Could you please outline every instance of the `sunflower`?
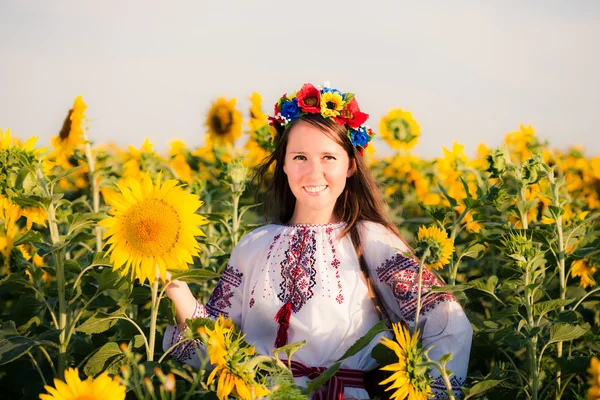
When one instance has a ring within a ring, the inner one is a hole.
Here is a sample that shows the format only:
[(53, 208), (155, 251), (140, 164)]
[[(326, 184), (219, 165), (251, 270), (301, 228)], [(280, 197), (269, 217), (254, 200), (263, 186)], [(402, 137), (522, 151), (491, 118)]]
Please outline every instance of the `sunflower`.
[(344, 106), (344, 101), (342, 95), (337, 91), (328, 91), (321, 94), (321, 104), (320, 102), (321, 110), (321, 115), (326, 118), (339, 116)]
[(218, 376), (217, 387), (217, 396), (220, 400), (227, 399), (230, 394), (245, 400), (250, 400), (265, 396), (270, 393), (268, 389), (256, 381), (256, 373), (254, 369), (256, 364), (251, 357), (255, 354), (254, 346), (250, 346), (243, 340), (244, 336), (239, 333), (230, 319), (226, 320), (222, 315), (215, 321), (214, 330), (204, 326), (198, 330), (206, 334), (205, 341), (211, 363), (216, 365), (206, 381), (209, 386)]
[(242, 129), (242, 116), (240, 111), (235, 108), (236, 104), (236, 98), (228, 100), (224, 97), (220, 97), (212, 105), (205, 123), (208, 128), (209, 137), (210, 141), (216, 145), (233, 145), (236, 139), (240, 137)]
[(450, 259), (454, 251), (453, 240), (448, 237), (446, 231), (436, 227), (429, 227), (421, 226), (418, 231), (418, 238), (415, 249), (417, 257), (421, 258), (424, 254), (427, 248), (429, 248), (429, 253), (424, 261), (428, 268), (439, 269), (450, 262)]
[(586, 400), (596, 400), (600, 399), (600, 362), (597, 357), (594, 356), (590, 361), (590, 366), (587, 371), (590, 375), (588, 382), (590, 386), (588, 390)]
[(107, 195), (107, 201), (113, 208), (108, 212), (113, 216), (101, 221), (100, 225), (107, 228), (104, 237), (108, 239), (110, 257), (115, 269), (123, 269), (122, 274), (131, 273), (132, 280), (138, 278), (142, 283), (147, 279), (151, 284), (155, 277), (155, 267), (157, 264), (164, 280), (167, 267), (171, 269), (186, 269), (188, 263), (192, 263), (192, 257), (198, 255), (199, 245), (194, 236), (205, 236), (198, 226), (207, 223), (206, 218), (194, 213), (203, 203), (197, 196), (187, 193), (179, 186), (177, 180), (169, 180), (162, 184), (160, 173), (154, 186), (150, 176), (147, 172), (140, 181), (132, 179), (117, 185), (121, 193)]
[(72, 109), (70, 109), (64, 121), (58, 136), (52, 138), (52, 144), (55, 149), (54, 157), (58, 160), (65, 160), (71, 155), (78, 146), (85, 143), (83, 136), (83, 122), (86, 117), (84, 113), (87, 107), (81, 96), (77, 96), (74, 101)]
[(250, 111), (249, 109), (250, 115), (250, 120), (249, 125), (252, 130), (254, 130), (256, 124), (264, 124), (268, 123), (267, 114), (263, 112), (261, 106), (262, 102), (262, 98), (260, 94), (255, 91), (250, 98), (251, 104)]
[(380, 343), (394, 351), (398, 358), (398, 362), (380, 368), (381, 370), (394, 372), (390, 377), (379, 383), (381, 386), (393, 382), (385, 391), (396, 389), (390, 399), (404, 400), (402, 399), (415, 400), (427, 399), (434, 397), (431, 391), (428, 367), (422, 365), (423, 359), (423, 353), (418, 340), (418, 333), (412, 336), (408, 327), (398, 324), (392, 324), (396, 341), (383, 337)]
[(48, 385), (44, 387), (49, 394), (40, 394), (39, 399), (44, 400), (124, 400), (125, 396), (126, 388), (118, 382), (118, 378), (110, 378), (106, 371), (95, 379), (89, 377), (84, 382), (80, 379), (78, 369), (68, 368), (65, 372), (65, 382), (58, 379), (54, 379), (55, 388)]
[(589, 265), (586, 259), (582, 259), (576, 261), (572, 263), (571, 268), (571, 273), (573, 277), (580, 277), (580, 281), (579, 286), (585, 289), (586, 288), (595, 284), (593, 277), (594, 274), (597, 270), (597, 268)]
[(417, 144), (420, 133), (420, 127), (410, 112), (397, 108), (389, 111), (380, 121), (379, 130), (382, 137), (393, 149), (400, 150), (410, 150)]

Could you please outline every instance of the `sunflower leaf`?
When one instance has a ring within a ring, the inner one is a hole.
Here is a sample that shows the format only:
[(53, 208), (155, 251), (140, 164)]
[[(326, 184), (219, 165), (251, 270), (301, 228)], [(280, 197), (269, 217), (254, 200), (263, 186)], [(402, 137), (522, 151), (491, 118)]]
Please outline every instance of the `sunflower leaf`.
[(32, 244), (37, 243), (44, 242), (43, 236), (40, 232), (32, 230), (28, 230), (23, 234), (21, 235), (15, 240), (13, 244), (14, 246), (18, 246), (22, 244)]
[(455, 198), (451, 197), (446, 190), (441, 184), (437, 184), (439, 188), (447, 199), (453, 209), (458, 206), (458, 203)]
[(361, 350), (367, 346), (378, 334), (387, 330), (386, 324), (386, 320), (381, 320), (376, 324), (364, 335), (355, 342), (345, 353), (338, 361), (342, 361), (356, 354)]
[(105, 371), (116, 373), (118, 373), (118, 368), (126, 361), (125, 356), (120, 349), (118, 344), (114, 342), (109, 342), (105, 344), (89, 359), (84, 367), (85, 374), (89, 376), (95, 376)]
[(328, 368), (321, 374), (315, 379), (307, 383), (307, 385), (311, 392), (317, 391), (328, 381), (332, 378), (339, 369), (341, 365), (342, 361), (337, 361)]
[(220, 277), (220, 274), (214, 272), (206, 269), (190, 269), (186, 270), (182, 270), (172, 271), (172, 280), (179, 280), (185, 282), (195, 282), (218, 278)]
[(578, 338), (582, 336), (590, 329), (590, 325), (586, 323), (582, 325), (574, 325), (563, 323), (559, 323), (551, 326), (550, 331), (550, 338), (548, 344), (553, 343), (573, 340)]
[(461, 388), (465, 396), (464, 399), (465, 400), (472, 398), (481, 394), (491, 389), (504, 381), (505, 380), (487, 380), (479, 382), (470, 388)]
[(545, 301), (534, 304), (533, 311), (534, 315), (538, 315), (542, 317), (546, 314), (551, 311), (570, 304), (575, 300), (573, 299), (555, 299), (551, 300)]
[(75, 331), (82, 332), (88, 334), (95, 334), (105, 332), (117, 323), (118, 319), (115, 318), (111, 319), (107, 319), (117, 313), (122, 315), (123, 311), (119, 309), (116, 313), (112, 314), (106, 314), (101, 312), (97, 312), (77, 327)]

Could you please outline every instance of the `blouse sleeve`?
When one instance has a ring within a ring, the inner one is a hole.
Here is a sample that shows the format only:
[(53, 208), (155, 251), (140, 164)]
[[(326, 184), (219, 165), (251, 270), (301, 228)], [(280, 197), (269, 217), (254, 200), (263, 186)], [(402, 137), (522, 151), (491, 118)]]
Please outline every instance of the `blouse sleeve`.
[[(190, 318), (211, 318), (216, 319), (221, 315), (232, 320), (236, 326), (240, 326), (242, 313), (242, 284), (243, 274), (240, 270), (242, 266), (241, 248), (243, 241), (234, 248), (228, 264), (221, 276), (208, 301), (206, 307), (197, 301), (195, 309)], [(196, 368), (200, 368), (200, 355), (196, 352), (204, 350), (201, 343), (198, 339), (183, 342), (170, 352), (171, 356)], [(177, 326), (168, 325), (165, 331), (163, 342), (163, 351), (166, 351), (184, 338), (183, 333), (179, 331)]]
[[(418, 287), (418, 278), (419, 264), (413, 259), (402, 254), (409, 250), (405, 243), (392, 232), (380, 224), (364, 223), (361, 227), (361, 239), (364, 254), (373, 282), (377, 287), (382, 302), (393, 322), (402, 320), (412, 328), (415, 322)], [(462, 398), (460, 387), (465, 383), (472, 337), (472, 327), (457, 299), (451, 293), (436, 293), (428, 294), (433, 286), (443, 286), (442, 282), (428, 270), (424, 268), (422, 276), (421, 310), (419, 320), (419, 328), (422, 333), (422, 341), (424, 348), (435, 347), (428, 353), (432, 359), (439, 360), (443, 355), (452, 352), (452, 359), (446, 366), (454, 374), (450, 377), (455, 397)], [(446, 391), (444, 383), (438, 371), (435, 368), (432, 372), (432, 390), (437, 398), (446, 398)]]

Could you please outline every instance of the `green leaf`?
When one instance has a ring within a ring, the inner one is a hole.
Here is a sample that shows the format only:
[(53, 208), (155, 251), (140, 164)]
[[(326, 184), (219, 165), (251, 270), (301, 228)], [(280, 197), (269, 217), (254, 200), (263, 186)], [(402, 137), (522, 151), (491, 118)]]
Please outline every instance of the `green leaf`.
[(550, 331), (550, 338), (548, 344), (557, 342), (574, 340), (584, 335), (590, 328), (590, 324), (579, 325), (563, 324), (562, 323), (551, 326)]
[(99, 221), (107, 217), (107, 215), (103, 213), (77, 213), (71, 215), (69, 219), (70, 224), (68, 234), (69, 235), (90, 225), (94, 225)]
[(0, 281), (0, 287), (7, 291), (16, 293), (21, 292), (25, 288), (30, 288), (31, 284), (27, 277), (26, 273), (12, 273)]
[(13, 321), (6, 321), (0, 329), (0, 365), (3, 365), (13, 361), (19, 358), (25, 354), (32, 348), (39, 345), (45, 346), (56, 345), (54, 342), (47, 340), (43, 340), (35, 339), (19, 335)]
[(82, 168), (84, 164), (82, 164), (75, 167), (70, 168), (65, 170), (61, 173), (55, 176), (49, 183), (50, 185), (54, 185), (61, 179), (77, 171)]
[(473, 286), (469, 284), (463, 284), (459, 285), (453, 285), (437, 286), (433, 286), (431, 290), (429, 291), (427, 295), (430, 293), (449, 293), (462, 292), (465, 290), (472, 288)]
[(376, 324), (364, 335), (355, 342), (345, 353), (338, 361), (342, 361), (356, 354), (361, 350), (367, 346), (378, 334), (387, 330), (386, 324), (386, 320), (381, 320)]
[(470, 388), (462, 388), (464, 395), (464, 400), (480, 395), (485, 392), (495, 387), (499, 384), (505, 380), (487, 380), (479, 382)]
[(64, 264), (65, 271), (77, 274), (81, 272), (82, 271), (82, 267), (81, 266), (77, 261), (73, 260), (66, 260), (65, 259)]
[(464, 198), (463, 201), (467, 210), (471, 210), (475, 208), (479, 207), (484, 203), (480, 200), (471, 198)]
[(109, 320), (108, 317), (113, 317), (118, 314), (123, 314), (123, 310), (118, 310), (117, 312), (110, 314), (106, 314), (101, 312), (97, 312), (77, 327), (75, 331), (82, 332), (88, 334), (95, 334), (105, 332), (117, 323), (118, 319), (114, 318)]
[(89, 376), (96, 376), (104, 371), (108, 371), (113, 373), (117, 373), (120, 366), (126, 362), (125, 356), (120, 349), (118, 344), (114, 342), (108, 342), (101, 347), (87, 362), (84, 368), (85, 374)]
[(468, 247), (460, 254), (460, 258), (465, 257), (467, 257), (475, 259), (479, 258), (485, 251), (487, 247), (483, 244), (478, 243), (474, 243)]
[(442, 224), (448, 211), (445, 207), (438, 205), (427, 205), (419, 202), (419, 206), (425, 215), (426, 215), (434, 221), (438, 221)]
[(538, 315), (542, 317), (546, 314), (551, 311), (568, 305), (572, 303), (575, 299), (556, 299), (552, 300), (544, 301), (534, 304), (533, 311), (534, 315)]
[(204, 280), (219, 278), (221, 274), (205, 269), (190, 269), (186, 270), (180, 270), (172, 271), (172, 280), (179, 280), (185, 282), (191, 282), (206, 281)]
[(119, 272), (106, 268), (99, 272), (90, 272), (89, 275), (96, 279), (98, 283), (98, 287), (97, 292), (101, 292), (112, 289), (117, 289), (121, 287), (123, 283), (125, 283), (127, 278), (122, 276)]
[(40, 232), (33, 230), (28, 230), (23, 234), (18, 237), (14, 242), (13, 244), (14, 246), (18, 246), (24, 244), (31, 244), (39, 242), (44, 242), (43, 236)]
[(444, 187), (440, 184), (438, 184), (438, 186), (442, 192), (449, 202), (452, 208), (453, 209), (458, 206), (458, 202), (452, 197), (448, 194)]
[(356, 354), (367, 346), (378, 334), (387, 330), (386, 324), (386, 320), (381, 320), (376, 324), (364, 335), (360, 338), (348, 349), (344, 355), (315, 379), (307, 383), (307, 386), (313, 391), (319, 390), (339, 369), (344, 360)]
[(339, 369), (341, 365), (342, 361), (337, 361), (328, 368), (321, 374), (315, 379), (307, 383), (307, 387), (312, 391), (317, 391), (328, 381), (335, 375)]

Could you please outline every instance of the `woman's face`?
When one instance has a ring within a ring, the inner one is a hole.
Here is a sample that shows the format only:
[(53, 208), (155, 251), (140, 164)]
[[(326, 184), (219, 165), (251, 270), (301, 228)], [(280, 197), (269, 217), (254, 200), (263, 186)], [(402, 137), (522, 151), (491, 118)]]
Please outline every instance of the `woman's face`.
[(354, 173), (347, 153), (342, 146), (338, 144), (317, 128), (305, 121), (298, 121), (291, 129), (289, 133), (283, 169), (287, 176), (289, 185), (296, 199), (296, 204), (291, 223), (323, 224), (336, 221), (336, 217), (333, 213), (336, 201), (343, 191), (346, 184), (346, 179)]

